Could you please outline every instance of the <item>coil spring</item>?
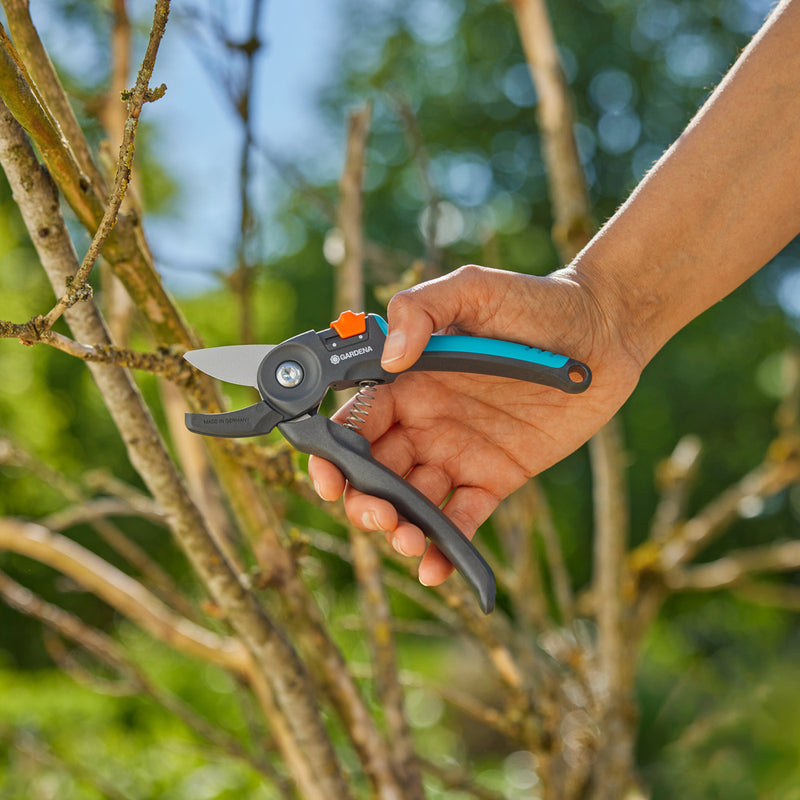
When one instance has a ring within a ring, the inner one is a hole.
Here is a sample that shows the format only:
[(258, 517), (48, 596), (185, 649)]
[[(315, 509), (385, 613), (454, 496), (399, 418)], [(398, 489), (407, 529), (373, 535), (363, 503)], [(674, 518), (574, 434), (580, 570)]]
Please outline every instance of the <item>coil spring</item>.
[(379, 382), (373, 380), (364, 380), (359, 383), (359, 389), (353, 400), (353, 404), (344, 424), (344, 426), (358, 432), (366, 421), (375, 399), (375, 388)]

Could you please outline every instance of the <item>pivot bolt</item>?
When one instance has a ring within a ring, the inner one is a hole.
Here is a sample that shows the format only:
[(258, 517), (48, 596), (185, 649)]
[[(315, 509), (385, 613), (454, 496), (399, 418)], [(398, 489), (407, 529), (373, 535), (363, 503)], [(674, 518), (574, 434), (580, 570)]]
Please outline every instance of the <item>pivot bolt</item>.
[(285, 361), (278, 366), (275, 375), (276, 379), (280, 385), (286, 388), (293, 388), (299, 385), (302, 381), (304, 377), (304, 371), (300, 364), (294, 361)]

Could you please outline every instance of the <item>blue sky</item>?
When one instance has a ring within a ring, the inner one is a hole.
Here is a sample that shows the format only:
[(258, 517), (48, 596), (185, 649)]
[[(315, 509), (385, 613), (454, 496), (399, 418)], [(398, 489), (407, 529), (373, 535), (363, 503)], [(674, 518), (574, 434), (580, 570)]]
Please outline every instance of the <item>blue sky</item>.
[[(161, 260), (166, 282), (179, 289), (208, 288), (213, 282), (185, 269), (196, 264), (201, 273), (229, 265), (238, 232), (238, 162), (240, 131), (232, 119), (226, 98), (204, 67), (178, 12), (186, 4), (176, 1), (172, 19), (159, 56), (154, 83), (165, 82), (169, 88), (163, 100), (145, 110), (147, 120), (159, 126), (158, 146), (162, 159), (184, 187), (180, 218), (167, 221), (150, 220), (149, 231), (156, 257)], [(262, 29), (263, 50), (260, 56), (253, 103), (257, 137), (286, 160), (302, 160), (306, 153), (316, 158), (325, 153), (336, 159), (337, 151), (326, 138), (332, 136), (315, 113), (314, 97), (336, 60), (339, 37), (337, 0), (267, 0)], [(280, 179), (262, 164), (257, 174), (259, 194), (268, 199), (271, 193), (280, 191)], [(149, 16), (151, 5), (138, 0), (134, 4), (144, 20)], [(250, 3), (225, 2), (226, 9), (241, 12)], [(192, 5), (213, 5), (213, 0), (193, 0)], [(239, 29), (239, 20), (229, 17), (229, 23)]]
[[(231, 266), (238, 232), (238, 165), (240, 134), (222, 90), (201, 62), (201, 52), (185, 19), (187, 8), (223, 16), (230, 31), (246, 33), (250, 3), (243, 0), (173, 0), (169, 24), (161, 45), (152, 84), (166, 83), (168, 93), (156, 103), (145, 107), (141, 120), (157, 128), (152, 147), (182, 189), (178, 216), (167, 221), (149, 216), (146, 222), (150, 242), (166, 282), (175, 290), (209, 289), (215, 282), (210, 274)], [(265, 0), (261, 36), (264, 46), (260, 52), (253, 107), (257, 139), (287, 161), (299, 163), (308, 158), (332, 160), (332, 169), (339, 169), (342, 131), (330, 130), (315, 112), (314, 96), (335, 64), (340, 36), (340, 0)], [(98, 70), (106, 71), (108, 55), (78, 42), (83, 29), (56, 12), (62, 4), (40, 0), (30, 10), (42, 38), (57, 63), (66, 65), (71, 72), (92, 82)], [(257, 190), (268, 214), (270, 197), (283, 188), (279, 177), (262, 163), (256, 175)], [(128, 0), (129, 15), (143, 31), (150, 30), (154, 0)], [(131, 83), (141, 60), (145, 41), (140, 37), (133, 54)]]

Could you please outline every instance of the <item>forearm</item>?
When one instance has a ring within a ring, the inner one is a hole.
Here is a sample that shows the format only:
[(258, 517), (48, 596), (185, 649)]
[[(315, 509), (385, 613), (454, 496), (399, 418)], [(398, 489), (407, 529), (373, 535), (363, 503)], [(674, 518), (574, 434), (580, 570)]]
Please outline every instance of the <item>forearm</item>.
[(745, 281), (800, 232), (800, 0), (782, 3), (676, 143), (638, 186), (634, 193), (567, 270), (600, 295), (597, 301), (611, 305), (626, 337), (642, 366), (679, 328)]

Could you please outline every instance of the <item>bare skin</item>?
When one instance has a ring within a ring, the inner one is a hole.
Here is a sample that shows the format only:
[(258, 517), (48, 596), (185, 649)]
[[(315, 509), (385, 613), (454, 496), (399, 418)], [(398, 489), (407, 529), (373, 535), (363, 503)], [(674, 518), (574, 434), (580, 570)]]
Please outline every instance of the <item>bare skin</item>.
[[(689, 126), (623, 206), (568, 268), (541, 278), (471, 266), (394, 296), (388, 308), (389, 335), (382, 362), (387, 371), (401, 372), (415, 362), (433, 332), (461, 333), (510, 340), (570, 355), (589, 364), (595, 377), (584, 395), (566, 396), (553, 389), (482, 376), (410, 373), (379, 389), (376, 405), (364, 430), (376, 456), (439, 504), (452, 493), (444, 510), (470, 538), (501, 500), (529, 479), (575, 450), (609, 420), (631, 394), (646, 363), (678, 330), (757, 271), (800, 232), (800, 0), (781, 3)], [(330, 463), (313, 457), (308, 468), (320, 496), (331, 501), (343, 495), (348, 518), (363, 530), (382, 530), (399, 553), (420, 557), (419, 578), (426, 585), (440, 584), (453, 569), (416, 527), (401, 519), (387, 502), (355, 492)]]

